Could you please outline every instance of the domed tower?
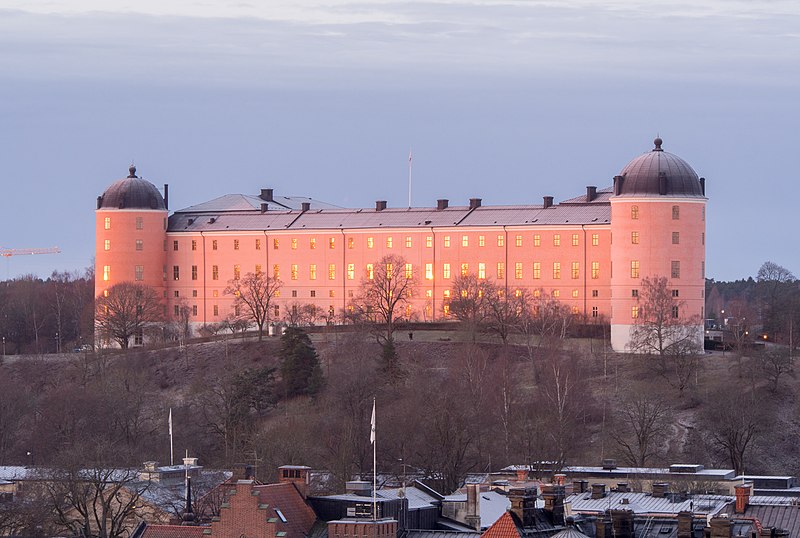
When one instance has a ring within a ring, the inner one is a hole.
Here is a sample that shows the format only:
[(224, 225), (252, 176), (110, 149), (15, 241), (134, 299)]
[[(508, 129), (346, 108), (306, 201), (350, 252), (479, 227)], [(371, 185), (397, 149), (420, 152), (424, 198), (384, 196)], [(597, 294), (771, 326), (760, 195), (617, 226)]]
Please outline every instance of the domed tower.
[(699, 177), (688, 163), (679, 157), (662, 149), (662, 140), (656, 137), (653, 150), (630, 161), (614, 179), (613, 195), (610, 200), (612, 239), (611, 251), (612, 269), (611, 285), (612, 289), (611, 338), (612, 347), (618, 352), (629, 349), (630, 332), (636, 321), (640, 305), (637, 299), (643, 278), (666, 277), (673, 302), (669, 318), (697, 325), (698, 340), (701, 346), (704, 310), (705, 254), (705, 216), (706, 212), (705, 179)]
[(161, 297), (165, 284), (166, 250), (165, 246), (168, 211), (165, 199), (152, 183), (136, 176), (136, 168), (132, 165), (126, 178), (113, 182), (97, 200), (96, 218), (95, 297), (117, 283), (127, 281), (143, 284), (152, 287)]

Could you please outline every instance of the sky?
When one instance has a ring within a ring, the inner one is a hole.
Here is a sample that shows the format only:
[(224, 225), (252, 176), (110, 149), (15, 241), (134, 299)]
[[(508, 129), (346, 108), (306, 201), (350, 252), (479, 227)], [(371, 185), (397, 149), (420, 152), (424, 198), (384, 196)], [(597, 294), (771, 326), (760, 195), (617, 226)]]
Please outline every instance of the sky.
[(793, 228), (800, 189), (795, 163), (800, 115), (800, 4), (794, 0), (737, 1), (449, 0), (436, 1), (260, 0), (199, 1), (185, 0), (0, 0), (0, 248), (60, 247), (62, 253), (1, 259), (0, 280), (30, 273), (46, 277), (54, 270), (82, 270), (93, 262), (95, 199), (135, 161), (139, 175), (159, 186), (170, 184), (170, 209), (179, 209), (229, 193), (256, 193), (269, 186), (278, 195), (308, 196), (344, 207), (374, 207), (374, 200), (386, 199), (390, 207), (408, 205), (408, 152), (413, 151), (413, 204), (433, 206), (437, 197), (464, 204), (473, 196), (488, 204), (539, 203), (545, 194), (560, 200), (584, 193), (586, 185), (608, 186), (628, 161), (651, 148), (656, 134), (664, 138), (664, 149), (683, 157), (708, 182), (707, 275), (720, 281), (754, 276), (762, 263), (770, 259), (800, 276), (800, 241)]

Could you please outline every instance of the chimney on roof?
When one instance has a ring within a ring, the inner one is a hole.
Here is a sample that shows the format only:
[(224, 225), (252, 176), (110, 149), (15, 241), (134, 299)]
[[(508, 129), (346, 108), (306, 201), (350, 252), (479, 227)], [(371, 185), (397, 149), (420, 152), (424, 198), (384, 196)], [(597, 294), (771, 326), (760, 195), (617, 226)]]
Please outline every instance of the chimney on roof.
[(231, 470), (233, 475), (232, 477), (232, 481), (245, 480), (253, 480), (253, 469), (252, 465), (247, 464), (243, 463), (237, 463), (232, 465)]
[(652, 497), (657, 498), (665, 498), (669, 491), (669, 483), (664, 482), (652, 483)]
[(610, 513), (613, 527), (612, 534), (615, 538), (633, 538), (634, 534), (634, 512), (631, 510), (610, 510)]
[(612, 538), (612, 531), (613, 531), (611, 518), (610, 514), (607, 510), (604, 514), (598, 516), (595, 521), (595, 534), (596, 538)]
[(476, 209), (481, 206), (482, 199), (478, 198), (470, 198), (469, 201), (469, 209), (472, 210)]
[(752, 493), (753, 483), (743, 483), (735, 486), (735, 512), (738, 514), (743, 514), (746, 510)]
[(265, 201), (270, 202), (274, 201), (273, 194), (273, 189), (271, 188), (263, 188), (260, 192), (260, 198)]
[(516, 480), (522, 482), (526, 481), (528, 478), (528, 470), (525, 468), (519, 468), (515, 470), (516, 476)]
[(466, 524), (477, 531), (481, 531), (480, 502), (480, 484), (466, 484), (467, 491)]
[(268, 208), (268, 204), (264, 202), (260, 204), (260, 212), (263, 213), (267, 212)]
[(309, 211), (311, 206), (310, 202), (302, 202), (301, 207), (301, 212), (304, 212), (302, 213)]
[(293, 483), (304, 499), (308, 496), (310, 481), (310, 468), (305, 466), (291, 465), (278, 467), (279, 481), (281, 483)]
[(710, 522), (710, 538), (730, 538), (732, 535), (732, 520), (725, 514), (713, 517)]
[(386, 209), (387, 207), (387, 201), (383, 200), (377, 200), (375, 204), (375, 208), (377, 212), (382, 211)]
[(164, 187), (164, 200), (165, 208), (169, 210), (169, 186), (165, 182)]
[(557, 473), (553, 475), (553, 483), (556, 485), (560, 486), (564, 486), (565, 484), (566, 478), (566, 474), (562, 473)]
[(97, 209), (100, 209), (102, 205), (102, 196), (98, 196), (97, 199)]
[(551, 207), (553, 204), (553, 196), (543, 196), (543, 208), (545, 209)]
[(614, 195), (618, 197), (621, 193), (623, 186), (624, 181), (624, 177), (622, 176), (614, 176), (613, 181), (613, 187)]
[(617, 484), (616, 492), (630, 492), (631, 490), (627, 482), (621, 482)]
[(701, 187), (701, 192), (704, 197), (705, 195), (705, 186), (706, 180), (704, 177), (700, 177), (699, 179)]
[(588, 480), (574, 480), (573, 483), (573, 493), (584, 493), (588, 491)]
[(591, 485), (591, 499), (601, 499), (605, 497), (605, 487), (606, 487), (604, 483), (595, 483)]
[(437, 210), (443, 210), (447, 208), (448, 208), (449, 200), (447, 199), (438, 199), (437, 202)]
[(587, 186), (586, 189), (587, 189), (586, 198), (586, 202), (592, 202), (597, 196), (597, 187), (595, 186)]
[(544, 503), (544, 510), (551, 514), (554, 525), (564, 525), (564, 503), (566, 495), (564, 486), (555, 484), (545, 484), (541, 486), (542, 496)]
[(677, 538), (693, 538), (693, 513), (690, 511), (682, 511), (677, 514)]
[(522, 524), (523, 528), (531, 528), (535, 526), (536, 488), (514, 488), (509, 490), (508, 496), (511, 503), (510, 510)]

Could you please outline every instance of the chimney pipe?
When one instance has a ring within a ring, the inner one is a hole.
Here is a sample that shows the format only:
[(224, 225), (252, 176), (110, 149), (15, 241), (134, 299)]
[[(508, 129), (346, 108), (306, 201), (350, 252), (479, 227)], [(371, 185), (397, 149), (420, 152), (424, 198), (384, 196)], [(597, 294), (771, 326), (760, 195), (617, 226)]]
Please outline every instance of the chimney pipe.
[(266, 203), (261, 203), (260, 206), (260, 212), (263, 213), (267, 212), (268, 208), (268, 204)]
[(169, 193), (168, 184), (164, 184), (164, 200), (165, 208), (169, 210)]
[(437, 202), (437, 209), (439, 210), (443, 210), (447, 208), (449, 204), (449, 200), (447, 199), (438, 199)]
[(100, 209), (102, 205), (102, 196), (98, 196), (97, 199), (97, 209)]
[(532, 528), (535, 524), (536, 492), (535, 488), (514, 488), (509, 491), (508, 496), (511, 503), (510, 511), (515, 515), (522, 524), (523, 528)]
[(706, 180), (704, 177), (700, 177), (702, 178), (699, 178), (701, 187), (701, 192), (704, 197), (705, 195), (705, 186)]
[(273, 194), (273, 189), (271, 188), (262, 188), (260, 194), (260, 198), (265, 201), (269, 202), (274, 201)]
[(732, 535), (732, 521), (727, 516), (724, 515), (720, 516), (716, 516), (711, 519), (710, 526), (710, 538), (730, 538)]
[(469, 210), (473, 210), (481, 206), (482, 199), (478, 198), (470, 198), (469, 201)]
[(523, 469), (517, 469), (516, 472), (516, 480), (522, 482), (526, 481), (528, 478), (528, 473), (527, 469), (521, 468)]
[(596, 483), (591, 485), (592, 490), (591, 497), (593, 499), (600, 499), (605, 497), (605, 484), (601, 483)]
[(652, 497), (657, 498), (665, 498), (669, 490), (669, 484), (664, 482), (658, 483), (652, 483)]
[(573, 493), (585, 493), (588, 489), (588, 480), (574, 480), (573, 483)]
[(302, 213), (309, 211), (311, 206), (310, 202), (302, 202), (301, 207), (301, 212), (304, 212)]
[(551, 196), (544, 196), (543, 199), (543, 208), (548, 208), (552, 206), (553, 204), (553, 197)]
[(596, 198), (596, 194), (597, 188), (596, 186), (587, 186), (586, 203), (591, 202)]
[(619, 196), (621, 193), (623, 186), (624, 180), (624, 176), (614, 176), (613, 181), (613, 185), (614, 195)]
[(693, 513), (690, 511), (680, 511), (677, 516), (678, 527), (677, 532), (677, 538), (693, 538)]
[(555, 484), (546, 484), (541, 486), (541, 491), (544, 502), (544, 510), (551, 514), (554, 525), (563, 525), (565, 521), (564, 516), (564, 502), (566, 495), (564, 486)]
[(611, 510), (611, 518), (613, 527), (612, 534), (613, 536), (621, 538), (633, 538), (634, 534), (634, 512), (630, 510)]
[(387, 205), (387, 201), (383, 200), (380, 200), (376, 201), (376, 211), (381, 211), (386, 209)]
[(737, 514), (741, 514), (745, 512), (749, 502), (752, 491), (753, 483), (746, 483), (735, 486), (735, 511)]
[(466, 486), (467, 491), (466, 524), (477, 531), (481, 531), (480, 506), (480, 484), (469, 484)]

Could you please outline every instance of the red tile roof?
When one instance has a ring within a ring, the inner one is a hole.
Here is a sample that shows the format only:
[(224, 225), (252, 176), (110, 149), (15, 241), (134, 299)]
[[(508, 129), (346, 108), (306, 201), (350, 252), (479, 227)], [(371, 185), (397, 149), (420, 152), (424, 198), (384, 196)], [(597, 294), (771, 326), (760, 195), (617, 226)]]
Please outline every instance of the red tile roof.
[[(316, 515), (292, 483), (279, 483), (266, 485), (254, 486), (253, 490), (258, 492), (260, 505), (269, 505), (270, 518), (274, 516), (277, 520), (276, 524), (278, 533), (282, 531), (287, 533), (286, 538), (303, 538), (308, 535), (316, 520)], [(281, 519), (278, 510), (286, 520), (285, 524)]]
[(141, 538), (202, 538), (204, 535), (204, 530), (209, 527), (198, 527), (169, 525), (147, 525)]
[(481, 538), (521, 538), (521, 535), (515, 522), (510, 512), (506, 512), (481, 535)]

